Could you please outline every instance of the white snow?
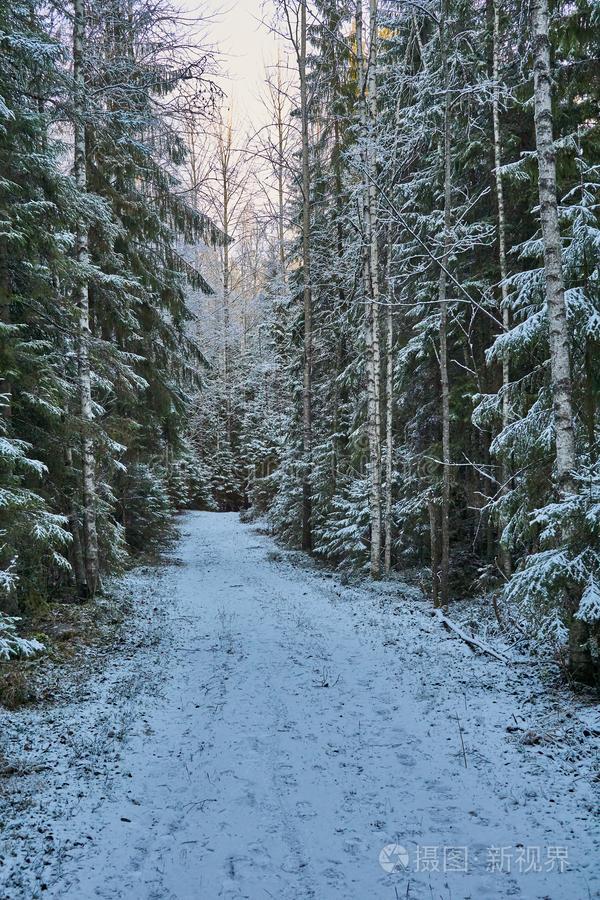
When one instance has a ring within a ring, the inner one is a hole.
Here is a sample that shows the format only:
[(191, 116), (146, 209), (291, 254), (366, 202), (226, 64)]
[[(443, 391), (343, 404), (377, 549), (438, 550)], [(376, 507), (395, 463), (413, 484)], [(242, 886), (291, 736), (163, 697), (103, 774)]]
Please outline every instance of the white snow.
[[(599, 831), (592, 812), (598, 795), (588, 751), (594, 740), (594, 710), (583, 709), (587, 738), (578, 734), (576, 701), (542, 683), (531, 666), (505, 663), (474, 652), (443, 628), (414, 589), (395, 586), (343, 587), (333, 578), (286, 552), (232, 514), (190, 513), (183, 518), (183, 534), (171, 565), (132, 574), (123, 582), (140, 609), (121, 655), (108, 660), (104, 674), (85, 686), (81, 699), (0, 717), (2, 753), (34, 772), (1, 780), (0, 820), (4, 826), (0, 855), (1, 898), (122, 898), (128, 900), (214, 900), (218, 898), (347, 900), (537, 898), (572, 900), (600, 897)], [(381, 857), (386, 868), (405, 861), (407, 870), (384, 871), (379, 856), (388, 844), (404, 847)]]

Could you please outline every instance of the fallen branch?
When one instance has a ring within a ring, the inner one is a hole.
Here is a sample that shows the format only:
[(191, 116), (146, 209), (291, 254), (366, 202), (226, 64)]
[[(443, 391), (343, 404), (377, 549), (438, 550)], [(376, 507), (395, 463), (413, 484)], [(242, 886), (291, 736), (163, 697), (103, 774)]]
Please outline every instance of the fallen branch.
[(0, 778), (14, 776), (26, 776), (35, 773), (49, 770), (51, 767), (45, 764), (32, 764), (28, 766), (21, 766), (17, 764), (10, 764), (10, 763), (0, 768)]
[(463, 736), (463, 732), (458, 713), (456, 713), (456, 719), (458, 727), (461, 744), (464, 763), (465, 768), (467, 768), (467, 759), (465, 746)]
[(454, 633), (459, 637), (473, 650), (478, 650), (491, 656), (502, 662), (511, 662), (510, 658), (503, 654), (495, 650), (483, 642), (467, 634), (462, 628), (452, 621), (439, 610), (436, 610), (436, 616), (445, 628), (449, 631)]

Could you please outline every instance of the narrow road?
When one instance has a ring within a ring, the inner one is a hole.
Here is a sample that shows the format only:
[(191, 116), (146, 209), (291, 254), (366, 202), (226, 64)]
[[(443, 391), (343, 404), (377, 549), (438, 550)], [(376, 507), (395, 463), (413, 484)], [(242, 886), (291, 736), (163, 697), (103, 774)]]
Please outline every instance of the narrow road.
[[(536, 715), (536, 685), (497, 662), (474, 655), (430, 618), (428, 604), (383, 586), (378, 592), (340, 587), (335, 579), (303, 567), (299, 555), (279, 554), (273, 542), (231, 514), (192, 513), (185, 517), (174, 563), (163, 570), (155, 589), (167, 611), (158, 648), (160, 682), (139, 671), (133, 696), (109, 700), (125, 721), (119, 739), (118, 776), (102, 777), (78, 794), (77, 804), (53, 826), (59, 851), (46, 868), (45, 897), (120, 900), (215, 900), (219, 898), (347, 900), (534, 898), (598, 897), (598, 878), (589, 831), (588, 786), (571, 782), (568, 767), (541, 748), (524, 745), (506, 727)], [(512, 863), (502, 860), (494, 848), (511, 848)], [(381, 858), (381, 850), (392, 843), (403, 848)], [(531, 868), (516, 864), (526, 849)], [(568, 871), (558, 871), (567, 852)]]

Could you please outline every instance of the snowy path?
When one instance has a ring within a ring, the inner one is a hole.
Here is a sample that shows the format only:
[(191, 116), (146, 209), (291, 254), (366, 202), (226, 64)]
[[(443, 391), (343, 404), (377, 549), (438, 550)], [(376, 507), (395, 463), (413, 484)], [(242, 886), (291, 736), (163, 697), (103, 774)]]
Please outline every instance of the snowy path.
[[(52, 825), (55, 853), (44, 857), (44, 897), (138, 900), (214, 900), (218, 898), (347, 900), (537, 898), (581, 900), (599, 896), (598, 843), (592, 840), (591, 789), (585, 779), (573, 780), (567, 765), (542, 746), (526, 746), (506, 728), (518, 720), (527, 727), (549, 709), (539, 706), (536, 686), (492, 660), (476, 657), (428, 616), (428, 605), (403, 597), (381, 603), (381, 594), (341, 588), (333, 579), (274, 558), (274, 544), (231, 514), (192, 513), (184, 519), (177, 564), (145, 576), (167, 611), (157, 660), (145, 671), (129, 672), (128, 697), (114, 684), (109, 704), (88, 727), (105, 729), (117, 747), (111, 772), (100, 769), (86, 782), (76, 766), (59, 778), (63, 811)], [(381, 849), (394, 841), (408, 850), (408, 871), (385, 872), (378, 861)], [(492, 873), (490, 847), (510, 848), (497, 863), (504, 871)], [(553, 847), (568, 853), (569, 869), (559, 874)], [(138, 667), (153, 656), (148, 649), (137, 660)], [(3, 898), (21, 896), (13, 886)]]

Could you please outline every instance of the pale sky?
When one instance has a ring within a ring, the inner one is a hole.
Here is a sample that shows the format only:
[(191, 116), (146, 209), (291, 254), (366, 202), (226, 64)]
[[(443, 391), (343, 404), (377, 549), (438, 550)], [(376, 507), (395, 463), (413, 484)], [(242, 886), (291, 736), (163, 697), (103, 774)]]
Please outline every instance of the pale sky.
[(265, 123), (266, 116), (259, 99), (264, 81), (265, 64), (273, 64), (277, 57), (277, 39), (261, 21), (271, 21), (275, 3), (261, 0), (202, 0), (198, 3), (192, 0), (178, 0), (184, 9), (197, 9), (211, 17), (206, 29), (209, 42), (219, 51), (219, 65), (226, 77), (219, 80), (220, 85), (232, 101), (234, 120), (241, 126), (250, 121), (256, 128)]

